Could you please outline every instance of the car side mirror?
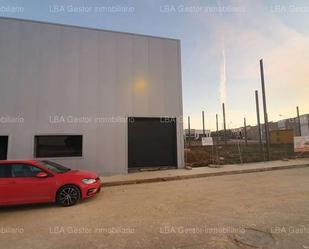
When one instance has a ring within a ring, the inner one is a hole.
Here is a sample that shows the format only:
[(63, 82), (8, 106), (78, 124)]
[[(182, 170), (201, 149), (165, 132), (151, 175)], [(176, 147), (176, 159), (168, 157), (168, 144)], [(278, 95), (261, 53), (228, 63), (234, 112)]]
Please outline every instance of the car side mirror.
[(39, 178), (44, 178), (48, 177), (48, 174), (45, 172), (40, 172), (36, 174), (36, 177)]

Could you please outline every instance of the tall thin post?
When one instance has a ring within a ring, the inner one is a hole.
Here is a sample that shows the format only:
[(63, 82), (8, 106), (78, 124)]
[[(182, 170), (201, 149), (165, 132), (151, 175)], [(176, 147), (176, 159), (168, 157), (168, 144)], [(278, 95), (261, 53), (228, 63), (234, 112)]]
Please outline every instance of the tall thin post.
[(222, 103), (223, 115), (223, 119), (224, 133), (224, 141), (226, 145), (227, 141), (227, 137), (225, 136), (227, 136), (226, 131), (226, 124), (225, 109), (225, 103)]
[(244, 118), (244, 129), (245, 141), (245, 145), (249, 144), (248, 143), (247, 135), (247, 131), (246, 118)]
[(202, 116), (203, 130), (203, 136), (205, 136), (205, 124), (204, 115), (204, 111), (202, 111)]
[(258, 92), (256, 89), (255, 93), (256, 107), (257, 118), (258, 132), (259, 138), (260, 152), (264, 151), (263, 150), (262, 143), (262, 135), (261, 130), (260, 117), (259, 102)]
[(265, 133), (266, 145), (266, 151), (267, 161), (271, 160), (270, 159), (270, 148), (269, 133), (268, 116), (267, 109), (266, 96), (265, 87), (264, 76), (263, 63), (263, 59), (261, 59), (260, 62), (260, 72), (261, 76), (262, 92), (263, 100), (264, 118)]
[(217, 134), (219, 130), (218, 121), (218, 114), (216, 114), (216, 128)]
[(188, 137), (189, 135), (188, 142), (188, 147), (191, 147), (191, 136), (190, 121), (190, 116), (188, 116)]
[(301, 136), (301, 125), (299, 112), (299, 108), (297, 105), (297, 120), (298, 124), (299, 136)]

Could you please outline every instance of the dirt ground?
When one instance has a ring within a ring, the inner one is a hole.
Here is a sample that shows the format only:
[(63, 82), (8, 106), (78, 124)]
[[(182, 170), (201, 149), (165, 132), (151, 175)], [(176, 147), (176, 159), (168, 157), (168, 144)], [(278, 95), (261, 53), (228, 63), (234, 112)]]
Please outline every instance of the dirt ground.
[[(243, 140), (242, 143), (238, 144), (238, 140), (230, 140), (227, 145), (221, 144), (213, 147), (211, 146), (203, 146), (196, 144), (202, 142), (198, 141), (194, 141), (197, 143), (185, 150), (185, 154), (186, 164), (193, 167), (197, 167), (204, 166), (215, 163), (224, 165), (229, 164), (250, 163), (257, 162), (261, 162), (265, 161), (266, 157), (266, 152), (261, 153), (259, 144), (255, 143), (250, 143), (247, 145), (245, 145)], [(278, 145), (270, 145), (270, 157), (271, 161), (278, 160), (286, 159), (287, 158), (291, 159), (298, 158), (309, 158), (309, 153), (294, 153), (294, 144), (282, 144)]]
[(112, 187), (104, 188), (98, 196), (70, 208), (64, 208), (53, 205), (42, 205), (0, 208), (0, 249), (35, 249), (48, 248), (52, 249), (103, 248), (186, 248), (190, 249), (213, 248), (248, 248), (234, 242), (234, 235), (243, 233), (245, 228), (253, 228), (267, 232), (271, 232), (275, 242), (270, 248), (290, 249), (309, 248), (309, 168), (302, 169), (284, 170), (250, 174), (225, 176), (146, 184)]

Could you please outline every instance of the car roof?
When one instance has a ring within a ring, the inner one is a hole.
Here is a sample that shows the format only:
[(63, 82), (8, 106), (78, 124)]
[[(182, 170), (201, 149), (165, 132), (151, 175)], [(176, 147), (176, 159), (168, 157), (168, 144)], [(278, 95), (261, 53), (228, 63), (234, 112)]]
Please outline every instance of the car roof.
[(36, 164), (37, 160), (0, 160), (0, 164), (10, 164), (14, 163), (18, 164), (16, 163), (20, 164), (22, 163), (29, 164)]

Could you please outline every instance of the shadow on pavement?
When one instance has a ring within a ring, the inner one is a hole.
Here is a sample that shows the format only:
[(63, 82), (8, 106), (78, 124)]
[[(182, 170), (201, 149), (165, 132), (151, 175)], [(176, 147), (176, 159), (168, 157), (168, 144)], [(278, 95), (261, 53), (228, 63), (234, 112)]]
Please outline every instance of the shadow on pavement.
[(53, 203), (43, 203), (41, 204), (26, 204), (22, 205), (8, 206), (4, 206), (0, 207), (0, 213), (3, 212), (13, 212), (24, 211), (40, 209), (58, 208), (62, 208), (58, 205)]
[(88, 203), (98, 200), (98, 195), (94, 195), (96, 196), (79, 201), (80, 202), (75, 205), (70, 207), (63, 207), (55, 203), (46, 203), (26, 204), (20, 205), (4, 206), (0, 206), (0, 213), (5, 212), (13, 212), (24, 211), (42, 209), (64, 209), (62, 208), (67, 209)]

